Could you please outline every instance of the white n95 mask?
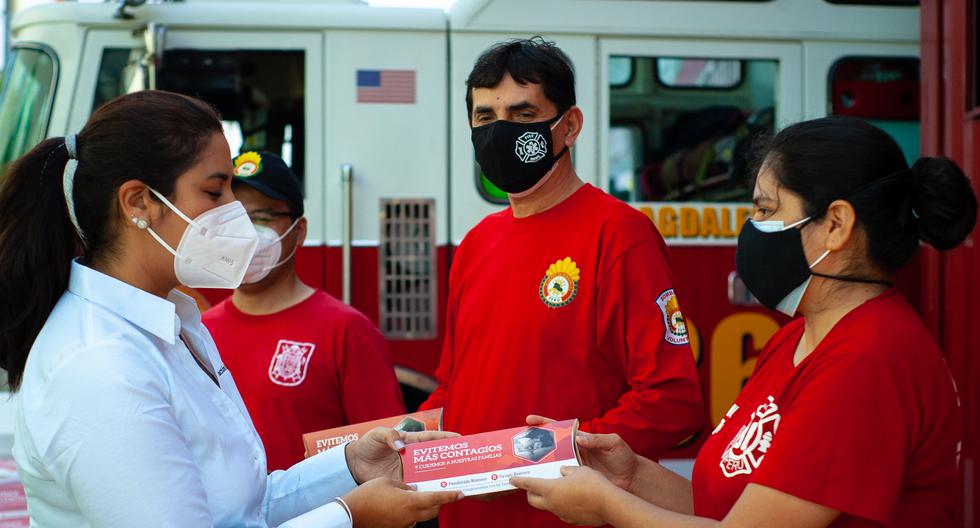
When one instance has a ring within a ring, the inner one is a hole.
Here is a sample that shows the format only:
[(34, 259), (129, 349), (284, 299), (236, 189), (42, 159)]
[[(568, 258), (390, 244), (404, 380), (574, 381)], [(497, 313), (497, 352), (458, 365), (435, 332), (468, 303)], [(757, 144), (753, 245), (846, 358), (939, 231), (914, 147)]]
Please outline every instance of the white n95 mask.
[(257, 248), (244, 276), (242, 284), (253, 284), (264, 280), (272, 270), (289, 261), (296, 252), (298, 246), (295, 246), (288, 256), (280, 261), (280, 257), (282, 253), (282, 241), (295, 227), (301, 218), (297, 218), (281, 236), (274, 230), (266, 226), (257, 225), (253, 226), (258, 235), (258, 243)]
[[(176, 277), (181, 284), (193, 288), (235, 289), (240, 285), (257, 246), (258, 236), (241, 202), (234, 201), (204, 212), (192, 220), (179, 210), (161, 194), (151, 188), (152, 192), (168, 207), (188, 224), (176, 250), (168, 244), (151, 228), (146, 227), (150, 234), (175, 257), (174, 266)], [(139, 226), (144, 227), (146, 222), (140, 221)]]

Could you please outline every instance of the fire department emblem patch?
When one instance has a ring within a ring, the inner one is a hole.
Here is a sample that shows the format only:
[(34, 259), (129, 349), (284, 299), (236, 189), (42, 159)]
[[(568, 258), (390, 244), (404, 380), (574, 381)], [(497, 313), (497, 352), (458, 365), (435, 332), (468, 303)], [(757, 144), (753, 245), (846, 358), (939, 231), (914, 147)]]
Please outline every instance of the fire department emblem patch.
[(559, 308), (565, 306), (571, 302), (577, 294), (580, 272), (575, 262), (568, 257), (557, 261), (549, 267), (539, 286), (539, 296), (543, 303), (551, 308)]
[(269, 377), (272, 382), (284, 386), (297, 386), (305, 380), (310, 359), (314, 351), (315, 345), (311, 343), (304, 343), (285, 340), (279, 340), (276, 351), (271, 361), (269, 369)]
[(665, 328), (665, 334), (664, 339), (669, 343), (676, 345), (688, 344), (689, 340), (688, 331), (675, 294), (673, 289), (668, 289), (659, 295), (656, 301), (662, 312), (664, 318)]
[(544, 158), (547, 153), (547, 143), (544, 137), (538, 132), (526, 132), (516, 140), (515, 153), (520, 160), (524, 163), (534, 163)]
[(772, 396), (768, 396), (768, 402), (759, 406), (753, 414), (748, 424), (743, 426), (729, 444), (722, 455), (720, 466), (725, 476), (730, 478), (742, 474), (749, 475), (759, 467), (765, 455), (771, 446), (780, 421), (780, 414)]
[(262, 170), (262, 159), (260, 154), (253, 151), (242, 153), (242, 154), (236, 158), (233, 163), (233, 172), (235, 176), (245, 178), (253, 176)]

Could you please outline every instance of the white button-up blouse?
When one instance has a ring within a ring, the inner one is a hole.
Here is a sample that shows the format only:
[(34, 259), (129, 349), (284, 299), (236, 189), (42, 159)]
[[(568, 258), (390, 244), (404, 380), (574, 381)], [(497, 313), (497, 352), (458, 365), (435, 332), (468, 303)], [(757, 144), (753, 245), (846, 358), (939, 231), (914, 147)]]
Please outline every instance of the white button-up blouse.
[[(55, 307), (31, 349), (16, 402), (14, 458), (26, 490), (33, 527), (123, 527), (146, 526), (175, 527), (350, 527), (346, 511), (332, 499), (355, 488), (341, 447), (306, 460), (285, 471), (267, 473), (264, 449), (231, 376), (224, 365), (192, 299), (174, 290), (165, 300), (76, 262), (72, 263), (69, 287)], [(198, 364), (181, 339), (210, 360), (221, 386), (215, 384)]]

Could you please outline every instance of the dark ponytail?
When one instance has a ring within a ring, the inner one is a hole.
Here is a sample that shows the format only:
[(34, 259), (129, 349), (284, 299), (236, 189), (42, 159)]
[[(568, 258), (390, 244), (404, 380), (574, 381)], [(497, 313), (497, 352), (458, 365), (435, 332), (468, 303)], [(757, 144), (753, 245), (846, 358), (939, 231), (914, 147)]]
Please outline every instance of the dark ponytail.
[(884, 273), (893, 273), (911, 258), (922, 240), (943, 251), (959, 245), (972, 230), (976, 221), (977, 201), (969, 180), (953, 161), (943, 158), (924, 158), (909, 167), (899, 146), (885, 131), (854, 117), (833, 116), (798, 123), (785, 128), (774, 137), (762, 139), (755, 149), (757, 162), (771, 170), (779, 185), (802, 198), (806, 215), (819, 220), (834, 200), (845, 199), (854, 207), (858, 223), (867, 233), (869, 263)]
[(172, 194), (177, 177), (195, 164), (213, 134), (222, 132), (221, 123), (214, 109), (197, 99), (161, 91), (143, 91), (116, 98), (99, 108), (76, 137), (77, 146), (73, 196), (76, 216), (84, 236), (84, 244), (69, 219), (63, 187), (63, 176), (69, 157), (64, 138), (53, 138), (44, 141), (11, 165), (0, 188), (0, 364), (7, 372), (10, 386), (14, 391), (19, 387), (30, 348), (58, 300), (68, 286), (71, 259), (75, 256), (103, 257), (113, 252), (118, 227), (117, 192), (122, 183), (135, 178), (166, 195)]
[(18, 387), (27, 351), (54, 305), (67, 287), (71, 260), (79, 250), (77, 237), (68, 217), (62, 189), (62, 174), (68, 158), (63, 138), (52, 138), (44, 141), (10, 166), (0, 193), (0, 309), (0, 365), (7, 371), (11, 387)]
[(912, 167), (911, 172), (914, 183), (914, 189), (912, 195), (912, 206), (918, 219), (919, 238), (940, 250), (946, 250), (958, 246), (974, 228), (977, 216), (977, 201), (969, 180), (955, 163), (945, 158), (927, 158), (919, 159)]

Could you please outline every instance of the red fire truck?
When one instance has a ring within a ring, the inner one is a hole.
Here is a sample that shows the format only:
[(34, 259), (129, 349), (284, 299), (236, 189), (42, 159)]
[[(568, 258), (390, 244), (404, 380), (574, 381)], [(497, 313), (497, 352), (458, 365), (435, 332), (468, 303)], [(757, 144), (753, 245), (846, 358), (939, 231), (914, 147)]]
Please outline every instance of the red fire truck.
[[(922, 151), (924, 155), (945, 156), (955, 160), (972, 179), (975, 189), (980, 187), (980, 59), (977, 37), (980, 26), (980, 11), (975, 1), (945, 0), (921, 0), (921, 73), (923, 78), (921, 99), (922, 117)], [(980, 315), (980, 252), (976, 246), (977, 236), (976, 230), (962, 247), (944, 254), (925, 248), (921, 251), (921, 270), (918, 283), (921, 294), (920, 313), (946, 352), (964, 410), (964, 438), (961, 459), (961, 469), (963, 496), (962, 527), (972, 527), (980, 524), (980, 489), (976, 482), (976, 461), (980, 445)]]
[[(587, 181), (632, 204), (651, 218), (670, 245), (676, 280), (700, 370), (709, 412), (706, 433), (722, 417), (752, 369), (760, 347), (785, 320), (755, 305), (733, 272), (736, 234), (751, 210), (744, 154), (751, 137), (802, 119), (838, 113), (862, 117), (892, 133), (912, 161), (924, 153), (950, 155), (976, 176), (971, 146), (978, 100), (974, 87), (976, 13), (960, 0), (922, 0), (921, 12), (917, 0), (458, 0), (451, 10), (373, 8), (357, 0), (259, 2), (247, 0), (195, 0), (139, 3), (63, 3), (33, 8), (18, 15), (12, 25), (13, 46), (0, 103), (0, 164), (10, 162), (43, 138), (80, 129), (93, 109), (117, 95), (151, 86), (200, 96), (220, 109), (232, 150), (259, 148), (281, 153), (304, 182), (311, 238), (297, 257), (301, 277), (363, 310), (389, 338), (409, 404), (418, 403), (434, 386), (432, 375), (438, 362), (453, 248), (480, 218), (505, 206), (507, 198), (482, 177), (470, 146), (464, 81), (477, 55), (494, 41), (540, 34), (556, 41), (574, 61), (585, 128), (573, 153), (577, 172)], [(980, 293), (973, 241), (944, 257), (924, 248), (899, 281), (947, 352), (967, 411), (967, 436), (963, 452), (965, 527), (974, 524), (973, 458), (980, 438), (975, 390), (980, 368), (973, 360), (980, 324), (970, 301)], [(701, 442), (699, 436), (676, 450), (675, 459), (690, 460)], [(227, 293), (195, 292), (204, 308)]]

